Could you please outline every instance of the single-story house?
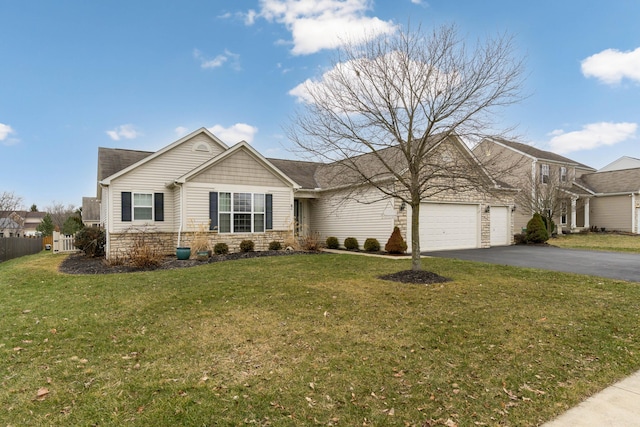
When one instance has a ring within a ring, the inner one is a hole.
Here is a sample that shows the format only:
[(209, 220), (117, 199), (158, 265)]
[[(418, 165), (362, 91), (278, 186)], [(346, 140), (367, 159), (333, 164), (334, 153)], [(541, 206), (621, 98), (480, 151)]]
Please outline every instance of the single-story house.
[[(362, 246), (366, 238), (377, 238), (383, 247), (396, 225), (400, 228), (404, 238), (410, 243), (411, 232), (411, 208), (398, 200), (385, 197), (375, 187), (359, 186), (356, 192), (340, 172), (340, 165), (291, 160), (266, 158), (244, 141), (229, 147), (209, 131), (202, 128), (154, 152), (104, 148), (98, 150), (98, 198), (100, 205), (100, 222), (107, 235), (107, 256), (125, 256), (139, 232), (145, 231), (153, 233), (154, 241), (167, 254), (174, 253), (177, 246), (189, 246), (195, 232), (205, 232), (211, 246), (218, 242), (227, 243), (231, 250), (236, 250), (242, 240), (253, 239), (257, 250), (264, 250), (274, 239), (283, 243), (295, 236), (314, 235), (323, 240), (334, 235), (342, 243), (346, 237), (356, 237)], [(507, 245), (513, 243), (513, 210), (515, 189), (494, 181), (464, 143), (456, 137), (438, 143), (440, 147), (448, 146), (447, 155), (459, 156), (483, 175), (484, 188), (444, 191), (425, 200), (420, 209), (421, 225), (419, 232), (422, 250), (489, 247), (495, 245)], [(359, 160), (375, 165), (366, 154)], [(384, 179), (392, 181), (393, 177), (389, 174)], [(331, 179), (342, 175), (340, 180)]]

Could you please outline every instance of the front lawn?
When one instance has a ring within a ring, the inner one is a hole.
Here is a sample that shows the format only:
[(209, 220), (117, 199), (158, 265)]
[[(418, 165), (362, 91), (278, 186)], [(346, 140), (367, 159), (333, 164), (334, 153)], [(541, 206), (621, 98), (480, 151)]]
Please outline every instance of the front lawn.
[(174, 270), (138, 273), (82, 276), (61, 274), (55, 269), (64, 256), (45, 253), (0, 263), (0, 425), (203, 425), (468, 426), (481, 425), (534, 426), (548, 420), (596, 392), (640, 368), (640, 288), (638, 284), (581, 276), (443, 259), (424, 259), (424, 267), (454, 281), (430, 286), (381, 281), (376, 277), (410, 267), (410, 260), (393, 260), (350, 255), (305, 255), (232, 261)]
[(608, 233), (579, 233), (577, 234), (570, 234), (560, 235), (548, 241), (549, 244), (560, 247), (582, 249), (610, 251), (623, 252), (640, 253), (640, 235), (635, 235)]

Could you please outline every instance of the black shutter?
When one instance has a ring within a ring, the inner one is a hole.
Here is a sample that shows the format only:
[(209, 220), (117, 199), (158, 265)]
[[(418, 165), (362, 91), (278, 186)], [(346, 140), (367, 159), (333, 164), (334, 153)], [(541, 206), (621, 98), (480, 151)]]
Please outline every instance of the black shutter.
[(209, 230), (218, 230), (218, 192), (209, 192), (209, 211), (210, 225)]
[(164, 193), (155, 193), (154, 196), (154, 221), (164, 221)]
[(269, 230), (273, 229), (273, 215), (272, 198), (273, 198), (272, 194), (266, 194), (265, 197), (265, 210), (266, 214), (265, 223), (265, 229)]
[(132, 192), (121, 192), (121, 220), (128, 222), (132, 221)]

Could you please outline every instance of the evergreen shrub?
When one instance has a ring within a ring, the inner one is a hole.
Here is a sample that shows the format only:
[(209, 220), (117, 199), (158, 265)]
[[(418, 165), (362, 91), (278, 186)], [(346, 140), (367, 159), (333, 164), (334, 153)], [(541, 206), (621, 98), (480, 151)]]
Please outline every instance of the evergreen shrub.
[(388, 241), (385, 246), (385, 251), (392, 254), (400, 254), (405, 253), (407, 249), (407, 245), (402, 236), (399, 228), (396, 226), (393, 231)]

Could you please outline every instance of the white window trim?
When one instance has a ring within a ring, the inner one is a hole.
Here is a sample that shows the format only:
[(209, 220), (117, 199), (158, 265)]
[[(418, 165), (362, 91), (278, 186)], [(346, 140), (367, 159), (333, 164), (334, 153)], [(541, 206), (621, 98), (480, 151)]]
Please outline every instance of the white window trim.
[[(245, 234), (249, 233), (254, 234), (261, 234), (266, 232), (266, 193), (258, 193), (238, 191), (234, 192), (228, 191), (218, 192), (218, 229), (220, 234)], [(234, 198), (235, 194), (246, 194), (250, 195), (250, 211), (235, 211)], [(241, 215), (250, 215), (250, 219), (251, 231), (235, 231), (234, 222), (234, 217), (236, 214)], [(229, 194), (230, 200), (230, 211), (222, 211), (220, 201), (223, 194)], [(221, 215), (229, 215), (230, 227), (230, 231), (221, 231)], [(262, 231), (255, 231), (255, 221), (256, 215), (263, 215), (263, 222)], [(259, 212), (255, 211), (255, 196), (263, 196), (263, 201), (262, 206), (263, 210)]]
[[(132, 221), (144, 222), (153, 221), (155, 217), (154, 207), (154, 192), (144, 191), (132, 191), (131, 196), (131, 206), (132, 212), (131, 217)], [(151, 195), (151, 202), (150, 206), (137, 206), (143, 208), (151, 208), (151, 217), (149, 218), (140, 219), (136, 218), (136, 195)]]
[(549, 182), (550, 167), (549, 164), (542, 163), (540, 166), (541, 167), (540, 172), (540, 182), (544, 184), (550, 183)]

